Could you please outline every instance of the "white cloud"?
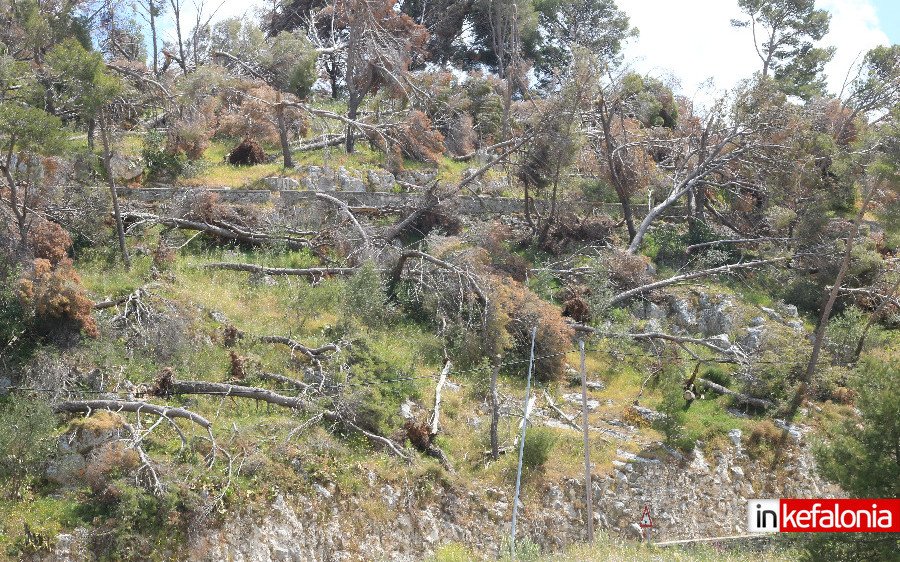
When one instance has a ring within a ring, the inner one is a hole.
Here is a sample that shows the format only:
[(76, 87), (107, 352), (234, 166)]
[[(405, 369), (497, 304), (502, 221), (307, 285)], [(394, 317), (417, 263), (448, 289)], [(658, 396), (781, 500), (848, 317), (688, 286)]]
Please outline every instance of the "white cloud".
[(829, 10), (832, 14), (829, 34), (823, 39), (823, 43), (837, 47), (834, 59), (825, 67), (829, 80), (829, 88), (834, 94), (839, 92), (850, 68), (861, 59), (868, 50), (878, 45), (890, 44), (889, 38), (882, 29), (875, 9), (869, 0), (820, 0), (817, 6)]
[[(679, 2), (661, 2), (657, 0), (618, 0), (619, 6), (630, 15), (632, 22), (640, 31), (640, 36), (626, 48), (625, 55), (638, 70), (655, 74), (670, 73), (680, 80), (682, 93), (690, 96), (699, 93), (701, 98), (706, 98), (712, 93), (700, 87), (709, 77), (717, 90), (729, 89), (761, 68), (761, 63), (754, 49), (750, 28), (735, 29), (730, 26), (730, 19), (743, 17), (735, 0), (683, 0)], [(848, 69), (859, 55), (875, 45), (889, 42), (881, 28), (874, 8), (869, 0), (819, 0), (817, 7), (832, 11), (830, 32), (822, 42), (823, 46), (834, 45), (837, 49), (834, 59), (826, 67), (830, 91), (839, 91)]]

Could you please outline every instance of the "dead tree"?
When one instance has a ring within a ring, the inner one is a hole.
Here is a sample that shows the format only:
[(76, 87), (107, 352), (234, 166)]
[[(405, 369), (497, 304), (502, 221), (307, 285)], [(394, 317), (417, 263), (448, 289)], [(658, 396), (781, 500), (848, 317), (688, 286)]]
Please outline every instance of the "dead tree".
[(215, 262), (200, 265), (199, 267), (206, 269), (237, 271), (276, 276), (301, 276), (316, 280), (329, 276), (338, 275), (351, 275), (358, 270), (354, 267), (325, 267), (303, 268), (281, 268), (261, 266), (254, 264), (222, 262)]
[(288, 396), (263, 388), (202, 381), (180, 381), (173, 378), (161, 379), (154, 393), (161, 396), (189, 394), (224, 396), (252, 399), (276, 405), (297, 411), (304, 414), (314, 414), (321, 415), (324, 420), (334, 423), (341, 424), (361, 434), (374, 444), (385, 447), (393, 454), (405, 460), (409, 460), (408, 456), (402, 452), (398, 444), (387, 438), (368, 431), (360, 427), (352, 421), (334, 411), (318, 407), (310, 402), (305, 398)]
[(615, 305), (626, 301), (631, 298), (660, 288), (685, 282), (691, 280), (721, 274), (728, 274), (736, 270), (747, 269), (792, 260), (794, 256), (783, 257), (752, 261), (726, 265), (699, 271), (678, 275), (631, 289), (620, 293), (614, 296), (610, 301), (610, 305)]

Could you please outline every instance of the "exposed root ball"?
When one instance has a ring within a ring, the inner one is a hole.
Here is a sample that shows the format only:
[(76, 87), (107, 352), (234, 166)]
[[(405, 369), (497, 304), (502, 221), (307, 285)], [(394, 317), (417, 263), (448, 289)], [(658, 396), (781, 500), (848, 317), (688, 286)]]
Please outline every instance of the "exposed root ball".
[(253, 139), (245, 138), (240, 144), (233, 148), (226, 158), (229, 163), (235, 165), (254, 165), (264, 163), (267, 158), (261, 146)]

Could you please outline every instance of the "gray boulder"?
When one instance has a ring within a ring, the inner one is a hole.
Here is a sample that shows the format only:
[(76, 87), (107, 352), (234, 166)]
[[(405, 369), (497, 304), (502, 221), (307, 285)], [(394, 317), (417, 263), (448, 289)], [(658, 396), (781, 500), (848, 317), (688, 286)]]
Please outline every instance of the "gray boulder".
[(392, 191), (396, 183), (396, 179), (393, 174), (385, 170), (369, 170), (367, 176), (369, 189), (374, 192), (387, 192)]
[(143, 174), (143, 162), (136, 159), (130, 159), (117, 155), (113, 155), (110, 160), (110, 167), (115, 180), (123, 182), (130, 182), (135, 180)]

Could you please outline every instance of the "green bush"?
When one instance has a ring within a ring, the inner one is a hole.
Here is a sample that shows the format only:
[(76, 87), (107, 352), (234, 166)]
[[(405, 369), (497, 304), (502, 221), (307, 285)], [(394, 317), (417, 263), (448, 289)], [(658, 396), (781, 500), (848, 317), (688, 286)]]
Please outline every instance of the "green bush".
[(855, 351), (868, 317), (857, 307), (851, 306), (829, 322), (825, 343), (826, 348), (831, 354), (834, 361), (839, 364), (846, 365), (855, 361)]
[(166, 138), (156, 131), (151, 131), (145, 136), (142, 154), (147, 172), (147, 179), (152, 180), (171, 180), (179, 176), (185, 171), (186, 159), (184, 155), (179, 153), (174, 153), (166, 149)]
[(678, 265), (683, 262), (686, 255), (686, 248), (685, 237), (671, 225), (664, 225), (654, 229), (645, 236), (643, 246), (643, 253), (652, 259), (657, 263), (663, 265)]
[(344, 318), (354, 317), (359, 319), (364, 325), (373, 327), (382, 326), (392, 323), (396, 319), (395, 308), (388, 302), (384, 282), (373, 262), (366, 262), (359, 269), (346, 283), (342, 302)]
[(541, 468), (549, 460), (551, 452), (556, 444), (558, 437), (554, 431), (548, 428), (538, 427), (526, 432), (522, 461), (524, 469), (531, 471)]
[(456, 542), (451, 542), (440, 546), (437, 548), (431, 558), (428, 558), (429, 562), (469, 562), (477, 558), (466, 545)]
[(15, 395), (11, 395), (0, 401), (0, 481), (9, 481), (16, 487), (23, 485), (30, 479), (39, 477), (42, 473), (47, 461), (55, 450), (55, 435), (56, 419), (49, 406), (44, 401)]
[(711, 366), (706, 368), (701, 377), (711, 382), (718, 384), (722, 386), (729, 387), (732, 383), (731, 375), (720, 366)]
[(668, 376), (661, 385), (663, 397), (662, 401), (658, 407), (658, 411), (664, 415), (652, 423), (654, 429), (664, 434), (666, 444), (686, 452), (693, 450), (695, 442), (688, 434), (685, 428), (687, 406), (683, 397), (683, 390), (678, 382), (679, 378)]

